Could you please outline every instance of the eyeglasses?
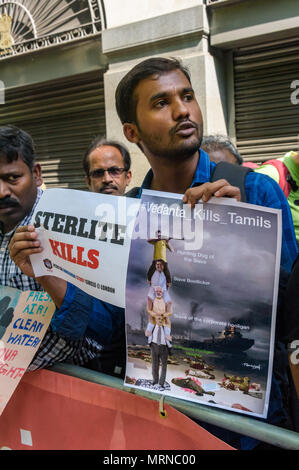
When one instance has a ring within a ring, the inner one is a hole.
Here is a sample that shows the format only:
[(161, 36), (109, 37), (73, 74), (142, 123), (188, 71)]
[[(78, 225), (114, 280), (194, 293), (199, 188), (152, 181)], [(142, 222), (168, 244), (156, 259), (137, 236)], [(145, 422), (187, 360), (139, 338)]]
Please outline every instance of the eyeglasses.
[(89, 176), (95, 178), (103, 178), (104, 175), (106, 171), (107, 171), (112, 178), (117, 177), (118, 177), (124, 172), (128, 171), (127, 169), (118, 167), (109, 167), (111, 168), (103, 169), (96, 169), (89, 173)]

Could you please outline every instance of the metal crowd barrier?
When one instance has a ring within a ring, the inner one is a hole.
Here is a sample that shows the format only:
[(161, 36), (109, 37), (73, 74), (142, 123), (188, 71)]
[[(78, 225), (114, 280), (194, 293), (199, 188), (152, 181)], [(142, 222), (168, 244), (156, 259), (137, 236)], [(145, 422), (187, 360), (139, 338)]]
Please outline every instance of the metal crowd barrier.
[[(295, 450), (299, 450), (299, 433), (278, 427), (258, 420), (253, 418), (228, 412), (223, 410), (171, 397), (165, 396), (164, 402), (189, 417), (233, 431), (256, 439), (269, 444), (286, 449)], [(152, 400), (159, 401), (161, 397), (160, 395), (147, 391), (124, 386), (123, 380), (95, 371), (73, 365), (60, 363), (48, 369), (49, 370), (82, 379), (90, 382), (99, 384), (138, 395)]]

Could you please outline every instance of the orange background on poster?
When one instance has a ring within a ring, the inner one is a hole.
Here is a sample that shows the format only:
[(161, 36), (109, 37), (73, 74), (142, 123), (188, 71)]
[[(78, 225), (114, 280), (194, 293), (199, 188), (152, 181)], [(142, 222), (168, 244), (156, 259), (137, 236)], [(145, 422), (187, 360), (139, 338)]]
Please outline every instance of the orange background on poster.
[[(159, 413), (159, 403), (154, 401), (112, 388), (88, 382), (80, 379), (46, 370), (25, 373), (19, 385), (0, 418), (0, 448), (5, 446), (14, 450), (160, 450), (231, 450), (232, 448), (206, 431), (184, 415), (168, 405), (163, 406), (167, 412), (167, 418), (162, 418)], [(30, 431), (32, 439), (32, 446), (21, 444), (21, 430)]]

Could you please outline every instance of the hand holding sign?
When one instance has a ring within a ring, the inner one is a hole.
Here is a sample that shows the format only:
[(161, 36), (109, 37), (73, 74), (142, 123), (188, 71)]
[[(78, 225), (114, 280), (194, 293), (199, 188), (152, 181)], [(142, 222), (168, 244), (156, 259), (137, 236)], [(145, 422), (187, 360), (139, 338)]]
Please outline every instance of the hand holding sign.
[(11, 258), (22, 271), (25, 274), (29, 277), (36, 277), (44, 289), (49, 293), (55, 304), (59, 308), (63, 301), (67, 287), (67, 283), (63, 279), (59, 279), (55, 276), (45, 276), (37, 277), (34, 272), (30, 258), (30, 255), (41, 253), (43, 249), (34, 226), (31, 225), (27, 226), (22, 226), (17, 229), (9, 244), (9, 250)]
[(214, 182), (208, 182), (196, 187), (188, 188), (183, 197), (183, 204), (190, 204), (192, 208), (201, 200), (205, 203), (209, 201), (213, 197), (228, 197), (233, 198), (240, 202), (241, 200), (241, 193), (239, 187), (233, 186), (228, 183), (225, 179), (221, 179)]
[(34, 226), (28, 225), (30, 226), (22, 226), (17, 229), (11, 240), (8, 248), (9, 250), (10, 256), (14, 262), (22, 271), (25, 274), (29, 277), (35, 277), (34, 273), (30, 259), (30, 255), (42, 252), (42, 248), (40, 242), (38, 238), (38, 234), (35, 230)]

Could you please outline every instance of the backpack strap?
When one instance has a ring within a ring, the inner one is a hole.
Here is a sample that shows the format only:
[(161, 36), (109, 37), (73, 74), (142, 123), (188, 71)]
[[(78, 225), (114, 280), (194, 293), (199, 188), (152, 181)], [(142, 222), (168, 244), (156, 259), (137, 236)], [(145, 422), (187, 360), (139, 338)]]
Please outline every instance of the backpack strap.
[(216, 164), (210, 180), (212, 182), (216, 181), (220, 179), (225, 179), (233, 186), (239, 187), (241, 194), (241, 202), (247, 202), (246, 192), (245, 191), (245, 178), (249, 172), (253, 171), (251, 168), (245, 167), (223, 161)]
[(284, 163), (283, 161), (276, 159), (272, 159), (265, 162), (261, 165), (261, 167), (265, 165), (270, 165), (274, 166), (277, 170), (279, 174), (279, 185), (284, 193), (284, 195), (285, 195), (287, 199), (291, 190), (297, 191), (298, 187), (296, 183), (292, 177), (288, 169)]

